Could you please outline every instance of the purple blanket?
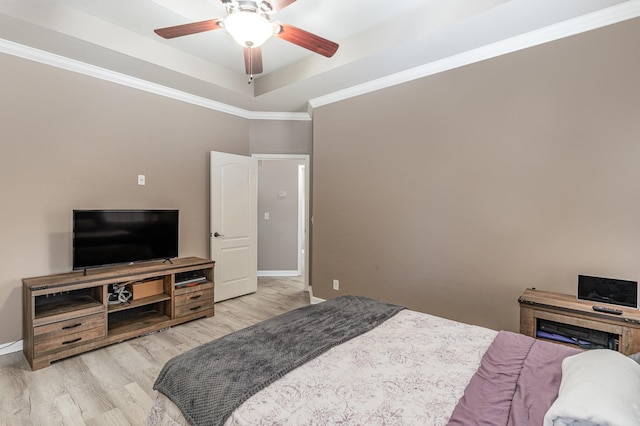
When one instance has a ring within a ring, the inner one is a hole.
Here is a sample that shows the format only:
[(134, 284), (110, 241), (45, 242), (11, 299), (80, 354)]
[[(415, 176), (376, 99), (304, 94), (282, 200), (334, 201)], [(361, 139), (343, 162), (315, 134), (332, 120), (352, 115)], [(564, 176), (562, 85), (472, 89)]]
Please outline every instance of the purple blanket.
[(449, 425), (542, 425), (545, 413), (557, 397), (562, 374), (562, 360), (566, 357), (580, 352), (580, 350), (556, 344), (538, 340), (519, 334), (501, 331), (497, 336), (484, 355), (478, 370), (472, 378), (451, 417)]

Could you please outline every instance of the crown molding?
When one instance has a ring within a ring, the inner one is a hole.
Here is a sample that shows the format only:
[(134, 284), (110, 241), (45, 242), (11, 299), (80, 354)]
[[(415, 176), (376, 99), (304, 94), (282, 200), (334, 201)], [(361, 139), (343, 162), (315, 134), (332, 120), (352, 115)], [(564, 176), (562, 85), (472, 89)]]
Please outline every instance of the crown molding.
[(517, 51), (624, 21), (640, 16), (640, 0), (634, 0), (552, 25), (520, 35), (455, 55), (417, 67), (329, 94), (308, 100), (309, 116), (313, 116), (313, 109), (326, 105), (428, 76)]
[(248, 112), (248, 118), (255, 120), (271, 120), (294, 121), (311, 121), (311, 117), (309, 113), (305, 112), (294, 113), (284, 112)]
[(167, 87), (144, 80), (78, 61), (62, 56), (9, 41), (4, 39), (0, 39), (0, 52), (85, 75), (166, 97), (247, 119), (262, 120), (311, 120), (310, 116), (306, 113), (268, 112), (250, 111)]

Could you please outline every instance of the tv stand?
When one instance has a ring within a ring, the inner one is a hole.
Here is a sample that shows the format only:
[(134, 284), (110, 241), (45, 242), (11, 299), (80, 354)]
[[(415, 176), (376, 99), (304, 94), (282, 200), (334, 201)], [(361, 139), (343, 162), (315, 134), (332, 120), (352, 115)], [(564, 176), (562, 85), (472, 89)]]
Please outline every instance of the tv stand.
[(169, 258), (165, 258), (167, 259), (164, 259), (163, 263), (170, 262), (168, 263), (173, 264), (173, 261)]
[[(559, 335), (571, 338), (575, 343), (566, 342), (561, 344), (586, 348), (603, 346), (628, 355), (640, 352), (640, 312), (636, 309), (612, 305), (607, 306), (623, 312), (616, 314), (593, 310), (593, 302), (578, 300), (575, 296), (533, 289), (527, 289), (519, 299), (520, 309), (520, 333), (536, 338), (549, 339), (551, 338), (539, 332), (551, 331), (555, 336)], [(555, 343), (563, 342), (560, 339), (550, 339)]]
[[(97, 269), (88, 275), (83, 271), (23, 279), (23, 351), (32, 369), (35, 370), (49, 366), (51, 362), (179, 324), (195, 319), (214, 315), (214, 292), (213, 271), (215, 263), (210, 260), (190, 257), (175, 259), (167, 265), (166, 260)], [(129, 302), (118, 304), (108, 304), (108, 289), (111, 284), (126, 285), (134, 295)], [(195, 285), (186, 286), (180, 285), (180, 277), (186, 274), (201, 277)]]

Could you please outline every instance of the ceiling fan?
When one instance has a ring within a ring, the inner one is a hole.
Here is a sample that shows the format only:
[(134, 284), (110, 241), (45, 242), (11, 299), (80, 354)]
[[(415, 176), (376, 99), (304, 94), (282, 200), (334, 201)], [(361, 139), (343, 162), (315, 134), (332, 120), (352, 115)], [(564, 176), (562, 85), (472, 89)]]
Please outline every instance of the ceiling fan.
[(261, 45), (271, 37), (274, 36), (327, 57), (332, 57), (338, 49), (338, 44), (326, 39), (291, 25), (270, 21), (271, 15), (283, 9), (297, 0), (260, 0), (254, 1), (246, 0), (220, 0), (227, 10), (227, 18), (220, 18), (163, 28), (155, 29), (154, 32), (164, 38), (169, 39), (212, 30), (225, 29), (244, 49), (245, 72), (252, 77), (263, 72)]

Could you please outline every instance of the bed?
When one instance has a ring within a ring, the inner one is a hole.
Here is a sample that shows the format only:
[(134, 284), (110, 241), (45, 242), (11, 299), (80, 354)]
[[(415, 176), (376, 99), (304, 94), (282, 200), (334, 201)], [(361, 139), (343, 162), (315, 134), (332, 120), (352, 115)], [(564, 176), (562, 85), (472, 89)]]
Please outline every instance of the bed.
[[(478, 424), (521, 425), (584, 425), (601, 424), (640, 425), (640, 365), (619, 353), (607, 350), (588, 351), (601, 357), (590, 360), (578, 349), (532, 339), (526, 336), (469, 325), (410, 310), (394, 305), (356, 296), (343, 296), (323, 303), (303, 307), (193, 349), (170, 360), (160, 373), (154, 387), (158, 392), (148, 419), (148, 425), (460, 425)], [(626, 397), (615, 403), (616, 413), (602, 393), (602, 385), (598, 380), (606, 381), (612, 398), (621, 393)], [(596, 374), (589, 370), (589, 365), (598, 365)], [(584, 386), (585, 380), (598, 385)], [(604, 418), (608, 423), (596, 423)], [(613, 368), (600, 368), (605, 364)]]

